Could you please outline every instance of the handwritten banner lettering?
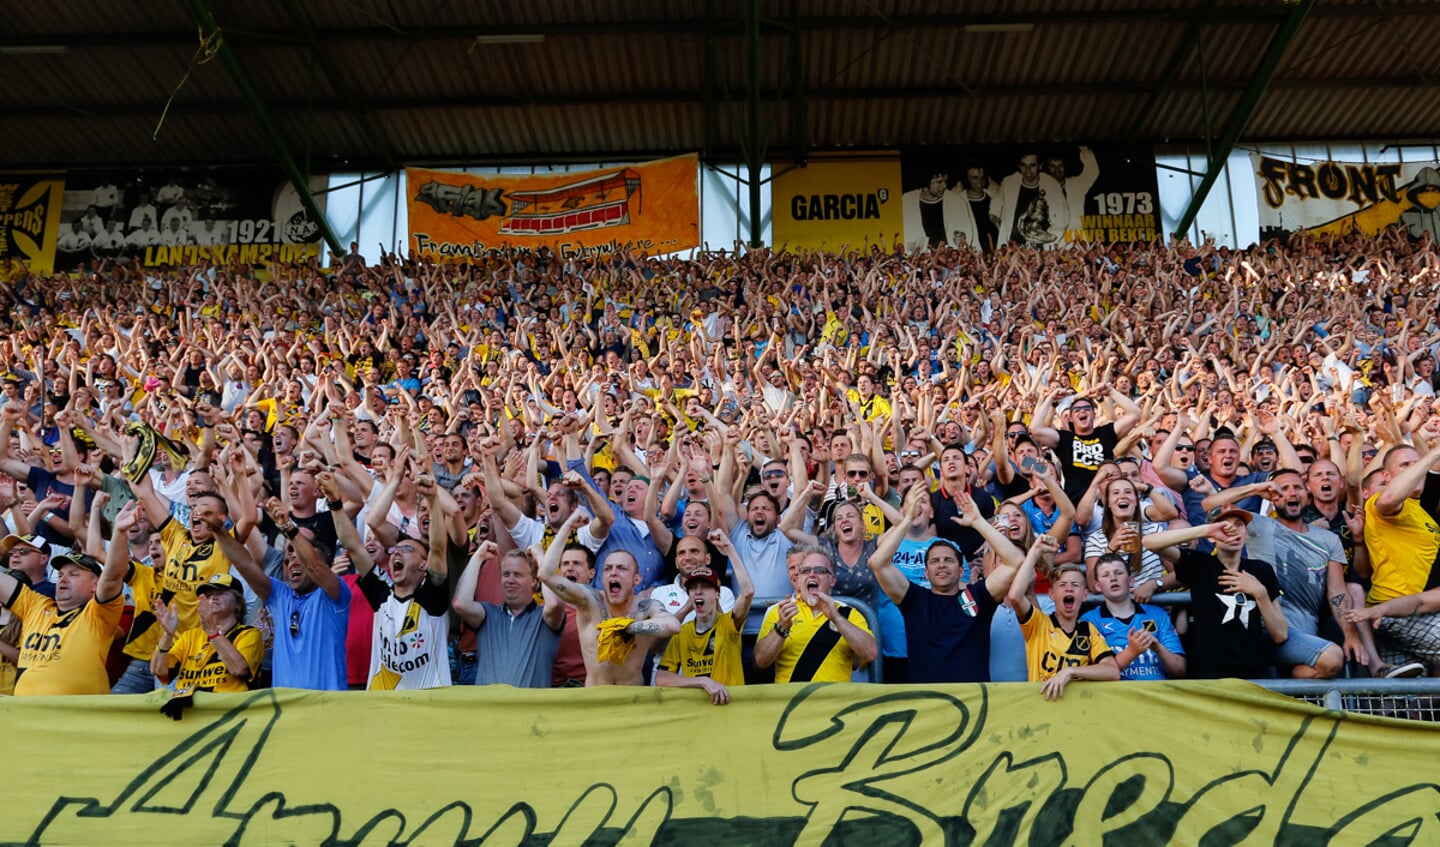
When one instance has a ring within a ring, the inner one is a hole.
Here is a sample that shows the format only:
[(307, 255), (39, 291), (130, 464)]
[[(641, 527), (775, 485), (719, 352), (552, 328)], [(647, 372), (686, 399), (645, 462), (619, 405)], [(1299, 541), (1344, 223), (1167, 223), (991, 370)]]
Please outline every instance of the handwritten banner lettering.
[(754, 687), (734, 690), (732, 705), (715, 708), (697, 692), (645, 689), (558, 691), (471, 688), (383, 694), (264, 691), (249, 695), (203, 695), (178, 725), (155, 711), (163, 696), (0, 700), (0, 721), (11, 728), (45, 726), (45, 732), (10, 732), (6, 744), (7, 775), (0, 844), (152, 844), (160, 831), (185, 844), (529, 844), (580, 844), (603, 830), (603, 842), (643, 845), (855, 844), (943, 845), (958, 832), (973, 832), (968, 844), (1365, 844), (1402, 830), (1414, 845), (1440, 841), (1440, 790), (1434, 781), (1435, 733), (1422, 725), (1331, 713), (1239, 682), (1073, 684), (1060, 703), (1046, 703), (1031, 684), (953, 686), (933, 688), (836, 685)]

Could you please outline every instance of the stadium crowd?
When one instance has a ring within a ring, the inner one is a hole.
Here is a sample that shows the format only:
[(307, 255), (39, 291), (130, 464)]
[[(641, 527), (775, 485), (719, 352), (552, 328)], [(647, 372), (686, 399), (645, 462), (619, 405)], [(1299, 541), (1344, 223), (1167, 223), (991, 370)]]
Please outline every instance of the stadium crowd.
[[(48, 279), (7, 267), (0, 363), (0, 501), (6, 533), (0, 582), (0, 693), (141, 693), (172, 685), (163, 711), (178, 719), (194, 691), (242, 691), (257, 687), (410, 689), (474, 683), (539, 687), (642, 683), (701, 689), (717, 705), (745, 682), (837, 681), (878, 660), (886, 682), (1034, 680), (1054, 699), (1074, 680), (1424, 674), (1440, 669), (1440, 416), (1435, 408), (1440, 327), (1440, 264), (1432, 243), (1392, 230), (1377, 236), (1302, 238), (1242, 250), (1142, 243), (977, 254), (944, 247), (912, 255), (876, 244), (832, 253), (739, 248), (676, 258), (497, 255), (463, 266), (341, 255), (331, 268), (99, 265)], [(1181, 590), (1189, 601), (1156, 606), (1155, 596)]]

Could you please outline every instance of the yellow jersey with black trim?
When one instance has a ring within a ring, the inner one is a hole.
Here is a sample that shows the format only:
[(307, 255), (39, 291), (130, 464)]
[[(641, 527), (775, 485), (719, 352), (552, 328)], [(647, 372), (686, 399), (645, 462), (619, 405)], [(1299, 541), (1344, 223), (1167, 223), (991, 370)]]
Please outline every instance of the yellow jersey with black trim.
[(741, 636), (734, 623), (733, 615), (726, 613), (718, 613), (714, 626), (705, 632), (697, 632), (697, 619), (692, 619), (682, 625), (678, 634), (669, 639), (659, 668), (686, 677), (708, 677), (727, 686), (744, 685), (744, 675), (741, 657)]
[(846, 396), (849, 401), (858, 404), (862, 416), (868, 421), (872, 421), (881, 418), (889, 419), (892, 414), (892, 407), (888, 400), (877, 394), (872, 394), (870, 398), (864, 400), (857, 389), (849, 389)]
[[(823, 614), (813, 609), (797, 596), (798, 613), (792, 621), (790, 634), (775, 662), (775, 679), (776, 683), (799, 682), (849, 682), (855, 667), (855, 655), (839, 632)], [(778, 622), (778, 604), (767, 609), (758, 638), (765, 638)], [(840, 606), (848, 621), (867, 633), (871, 631), (863, 615), (853, 608)]]
[(445, 583), (434, 583), (427, 575), (411, 595), (402, 599), (396, 596), (393, 588), (372, 569), (356, 583), (375, 612), (372, 631), (371, 664), (367, 689), (372, 690), (416, 690), (449, 686), (451, 682), (447, 640), (450, 601)]
[[(200, 691), (223, 693), (237, 693), (251, 690), (264, 657), (264, 638), (258, 628), (238, 623), (225, 634), (247, 663), (250, 673), (243, 679), (232, 675), (213, 643), (202, 629), (194, 629), (178, 634), (168, 653), (169, 674), (175, 681), (176, 696), (184, 696)], [(178, 675), (175, 669), (178, 664)]]
[(59, 611), (54, 600), (37, 593), (27, 586), (20, 585), (6, 604), (22, 621), (22, 632), (14, 691), (15, 696), (36, 696), (110, 693), (110, 683), (106, 668), (106, 660), (124, 610), (123, 593), (103, 604), (93, 599), (83, 605), (64, 612)]
[(1029, 682), (1044, 682), (1065, 668), (1092, 665), (1115, 653), (1091, 622), (1079, 620), (1073, 632), (1066, 632), (1053, 614), (1044, 614), (1032, 603), (1028, 616), (1019, 622), (1025, 640)]
[(197, 598), (194, 590), (196, 586), (207, 581), (215, 574), (229, 574), (231, 564), (214, 540), (198, 544), (194, 542), (188, 530), (172, 517), (168, 517), (159, 529), (165, 560), (162, 574), (155, 577), (160, 598), (170, 605), (178, 604), (179, 623), (176, 634), (200, 627)]

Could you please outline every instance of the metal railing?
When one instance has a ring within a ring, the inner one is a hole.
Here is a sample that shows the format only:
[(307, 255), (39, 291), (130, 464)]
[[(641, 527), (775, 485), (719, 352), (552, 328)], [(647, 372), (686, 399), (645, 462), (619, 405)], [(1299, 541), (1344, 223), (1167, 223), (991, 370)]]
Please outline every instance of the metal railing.
[(1266, 689), (1329, 709), (1368, 715), (1429, 722), (1440, 722), (1440, 678), (1385, 679), (1381, 678), (1359, 679), (1337, 679), (1324, 680), (1276, 679), (1252, 681)]

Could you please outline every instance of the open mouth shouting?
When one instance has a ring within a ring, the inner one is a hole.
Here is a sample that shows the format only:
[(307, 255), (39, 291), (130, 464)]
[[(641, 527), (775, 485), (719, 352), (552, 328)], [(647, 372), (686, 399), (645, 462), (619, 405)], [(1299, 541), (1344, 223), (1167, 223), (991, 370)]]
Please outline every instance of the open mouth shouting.
[(606, 582), (606, 590), (608, 599), (612, 602), (617, 603), (622, 602), (625, 597), (625, 587), (621, 581), (617, 579), (612, 579)]
[(1077, 613), (1079, 604), (1079, 598), (1072, 594), (1063, 594), (1059, 599), (1058, 603), (1063, 612), (1067, 617)]

